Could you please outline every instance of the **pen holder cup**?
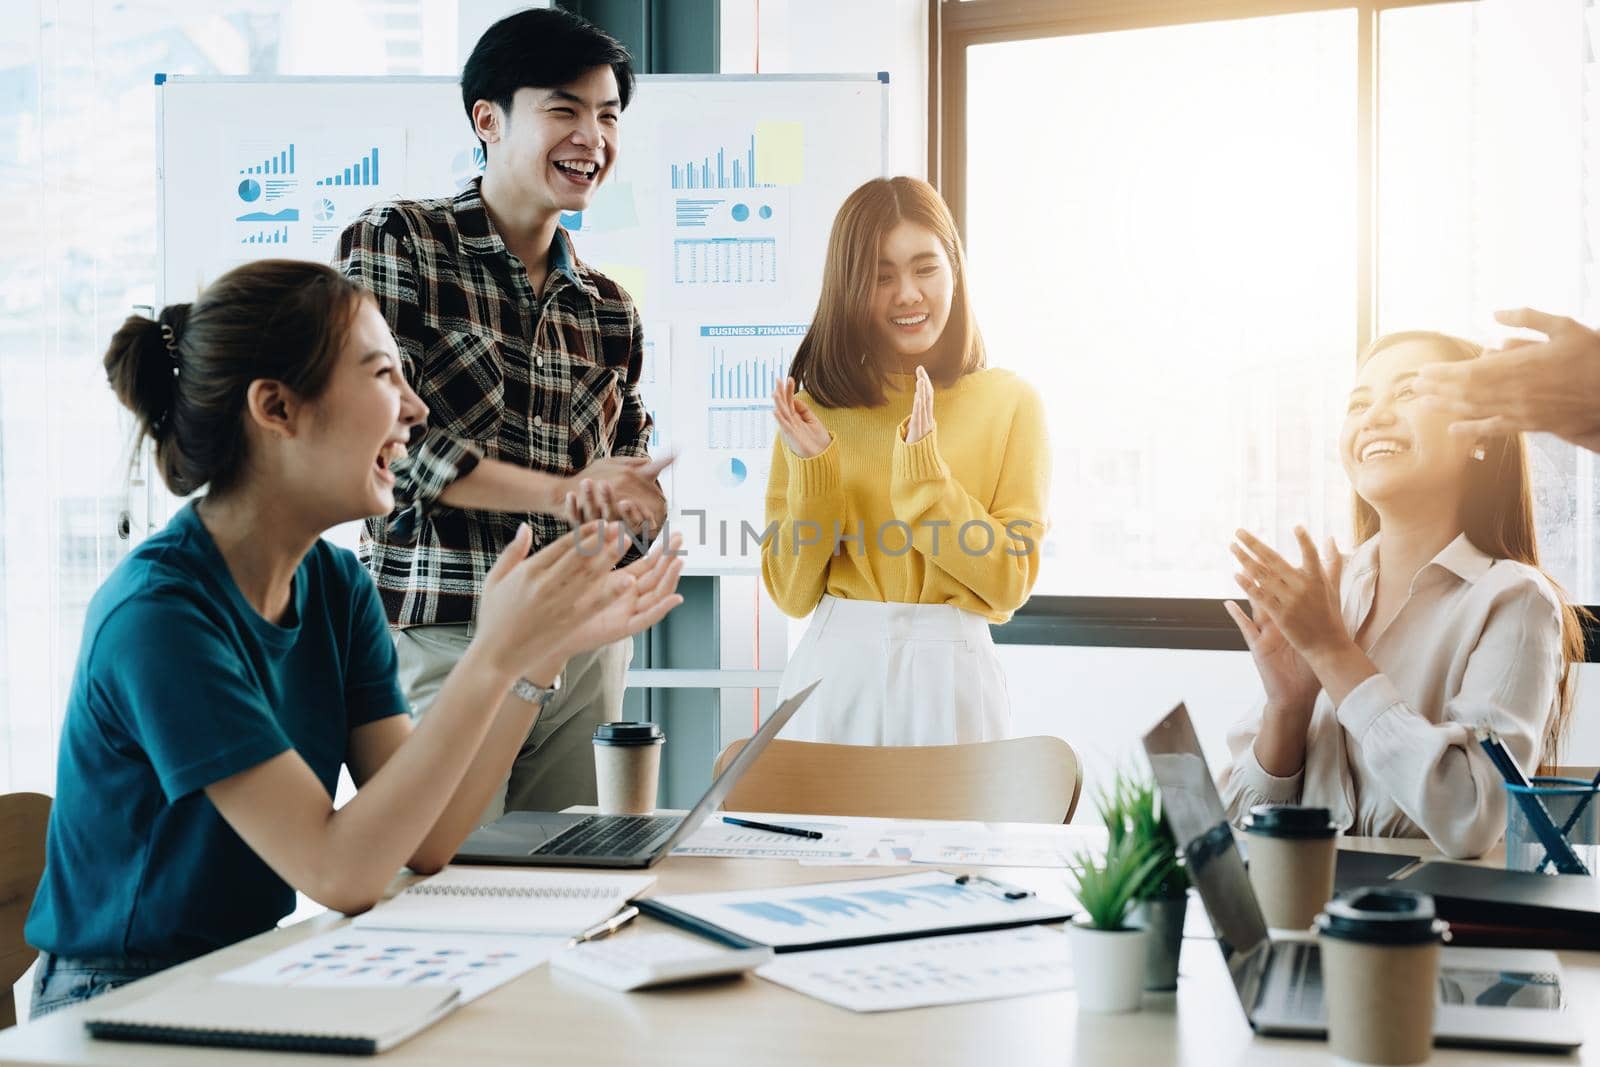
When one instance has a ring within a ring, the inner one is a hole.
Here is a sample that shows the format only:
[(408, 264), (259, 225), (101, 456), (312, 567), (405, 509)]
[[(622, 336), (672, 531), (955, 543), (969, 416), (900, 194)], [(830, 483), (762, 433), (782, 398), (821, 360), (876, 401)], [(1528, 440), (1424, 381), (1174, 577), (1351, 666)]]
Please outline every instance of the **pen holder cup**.
[(1530, 819), (1530, 800), (1542, 804), (1556, 830), (1561, 832), (1577, 856), (1592, 874), (1600, 873), (1600, 795), (1600, 788), (1580, 779), (1536, 777), (1530, 786), (1507, 785), (1507, 822), (1505, 840), (1505, 865), (1508, 870), (1556, 872), (1555, 864), (1546, 860), (1546, 848)]

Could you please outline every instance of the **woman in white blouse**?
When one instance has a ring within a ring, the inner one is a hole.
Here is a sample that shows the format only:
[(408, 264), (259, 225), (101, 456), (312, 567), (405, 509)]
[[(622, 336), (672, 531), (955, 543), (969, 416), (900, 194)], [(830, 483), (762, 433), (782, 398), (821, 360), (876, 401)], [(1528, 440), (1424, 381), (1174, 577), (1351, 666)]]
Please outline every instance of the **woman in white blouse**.
[(1380, 337), (1363, 356), (1340, 437), (1340, 457), (1355, 491), (1357, 550), (1346, 561), (1330, 541), (1323, 558), (1303, 529), (1297, 529), (1302, 564), (1295, 566), (1244, 530), (1231, 547), (1243, 570), (1236, 578), (1252, 605), (1249, 617), (1233, 602), (1226, 605), (1252, 653), (1267, 697), (1228, 734), (1232, 761), (1221, 782), (1230, 817), (1238, 821), (1257, 803), (1295, 803), (1327, 807), (1347, 834), (1425, 837), (1451, 858), (1478, 856), (1495, 844), (1505, 825), (1503, 782), (1473, 738), (1473, 727), (1491, 725), (1526, 770), (1554, 757), (1571, 709), (1572, 664), (1583, 655), (1579, 615), (1539, 566), (1526, 455), (1521, 434), (1481, 439), (1449, 433), (1450, 416), (1416, 399), (1411, 380), (1425, 363), (1476, 358), (1481, 350), (1468, 342), (1436, 333), (1412, 332)]

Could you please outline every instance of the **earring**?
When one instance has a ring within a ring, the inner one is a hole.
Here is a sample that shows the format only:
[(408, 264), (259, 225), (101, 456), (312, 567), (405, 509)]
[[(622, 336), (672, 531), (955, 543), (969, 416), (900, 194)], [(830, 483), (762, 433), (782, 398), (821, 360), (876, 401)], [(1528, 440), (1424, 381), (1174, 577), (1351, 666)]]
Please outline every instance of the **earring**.
[(1481, 462), (1486, 459), (1486, 450), (1484, 445), (1480, 443), (1474, 446), (1471, 455), (1473, 460)]

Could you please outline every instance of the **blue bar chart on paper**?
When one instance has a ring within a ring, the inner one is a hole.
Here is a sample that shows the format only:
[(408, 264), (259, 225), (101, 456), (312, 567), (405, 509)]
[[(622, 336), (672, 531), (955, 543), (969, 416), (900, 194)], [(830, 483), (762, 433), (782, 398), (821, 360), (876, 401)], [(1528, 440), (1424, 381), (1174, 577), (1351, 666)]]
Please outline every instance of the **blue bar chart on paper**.
[(764, 450), (771, 445), (773, 430), (771, 396), (778, 382), (785, 377), (796, 345), (806, 332), (805, 324), (775, 324), (767, 325), (712, 325), (699, 328), (705, 348), (707, 415), (706, 444), (712, 450)]
[(297, 187), (296, 167), (297, 145), (293, 142), (279, 142), (269, 143), (252, 142), (239, 145), (234, 157), (242, 164), (236, 169), (239, 179), (235, 188), (239, 202), (249, 205), (271, 202), (291, 194)]
[(282, 150), (253, 166), (240, 167), (238, 173), (242, 175), (291, 175), (295, 173), (295, 144), (289, 143)]
[(366, 155), (347, 166), (340, 172), (317, 180), (315, 184), (319, 186), (374, 186), (380, 184), (379, 151), (377, 147), (372, 147)]
[(757, 172), (756, 136), (753, 132), (743, 143), (719, 146), (713, 151), (697, 157), (687, 157), (669, 165), (671, 189), (730, 189), (763, 187)]
[(775, 350), (771, 356), (730, 360), (726, 347), (712, 346), (712, 361), (709, 385), (712, 400), (744, 400), (763, 401), (768, 400), (785, 370), (784, 353)]
[(283, 244), (289, 242), (289, 230), (287, 226), (280, 226), (250, 234), (242, 239), (240, 243), (245, 244)]

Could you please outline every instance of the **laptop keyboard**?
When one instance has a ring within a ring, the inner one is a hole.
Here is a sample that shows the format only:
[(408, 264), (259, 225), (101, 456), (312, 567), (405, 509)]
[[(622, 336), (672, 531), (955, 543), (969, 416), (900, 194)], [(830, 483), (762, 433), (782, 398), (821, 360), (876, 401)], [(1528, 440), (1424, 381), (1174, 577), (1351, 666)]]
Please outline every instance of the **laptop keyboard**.
[(630, 856), (645, 852), (669, 835), (681, 821), (681, 816), (631, 816), (590, 816), (534, 850), (533, 855), (583, 856)]
[(1286, 946), (1290, 952), (1288, 969), (1290, 977), (1286, 998), (1286, 1006), (1293, 1017), (1309, 1019), (1320, 1018), (1322, 1013), (1323, 991), (1320, 963), (1320, 952), (1316, 944), (1296, 942)]

